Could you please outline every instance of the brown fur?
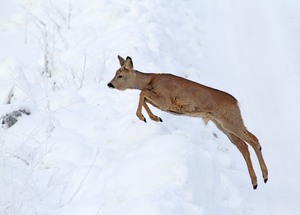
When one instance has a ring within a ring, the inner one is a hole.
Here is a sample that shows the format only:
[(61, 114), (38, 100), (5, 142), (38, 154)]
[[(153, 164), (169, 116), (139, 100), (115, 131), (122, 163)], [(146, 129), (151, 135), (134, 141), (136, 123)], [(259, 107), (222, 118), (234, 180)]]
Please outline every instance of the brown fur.
[(147, 104), (150, 104), (164, 111), (175, 114), (202, 118), (206, 125), (210, 120), (224, 133), (227, 135), (230, 140), (239, 150), (242, 154), (246, 162), (253, 187), (257, 188), (257, 179), (253, 168), (247, 143), (253, 148), (258, 158), (264, 180), (266, 182), (268, 178), (268, 171), (261, 152), (261, 147), (257, 138), (246, 129), (243, 122), (237, 100), (231, 95), (225, 92), (205, 86), (195, 82), (170, 74), (164, 74), (144, 73), (134, 70), (131, 58), (127, 56), (126, 60), (118, 56), (121, 67), (116, 72), (115, 76), (107, 86), (121, 90), (130, 89), (136, 89), (141, 90), (139, 102), (136, 114), (139, 119), (146, 122), (145, 118), (142, 114), (142, 106), (144, 108), (151, 119), (155, 121), (162, 121), (161, 118), (153, 114)]

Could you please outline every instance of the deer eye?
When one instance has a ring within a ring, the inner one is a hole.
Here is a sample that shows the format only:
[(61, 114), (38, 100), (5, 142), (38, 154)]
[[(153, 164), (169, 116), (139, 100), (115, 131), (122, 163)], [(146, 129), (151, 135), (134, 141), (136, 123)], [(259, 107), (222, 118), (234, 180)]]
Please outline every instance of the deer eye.
[(119, 79), (123, 77), (124, 76), (120, 75), (116, 77)]

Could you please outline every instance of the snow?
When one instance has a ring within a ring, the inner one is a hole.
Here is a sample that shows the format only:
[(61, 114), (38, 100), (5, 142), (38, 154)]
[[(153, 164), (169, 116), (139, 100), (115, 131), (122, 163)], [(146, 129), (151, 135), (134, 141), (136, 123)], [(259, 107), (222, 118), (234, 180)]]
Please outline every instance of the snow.
[[(30, 110), (31, 115), (22, 115), (16, 124), (9, 128), (0, 128), (0, 214), (96, 214), (124, 214), (163, 215), (174, 214), (300, 214), (299, 198), (300, 186), (299, 156), (300, 150), (297, 133), (300, 127), (300, 62), (300, 4), (297, 0), (203, 1), (196, 0), (176, 1), (153, 0), (149, 1), (125, 0), (121, 2), (101, 0), (80, 1), (76, 0), (62, 1), (13, 0), (1, 1), (0, 34), (0, 117), (20, 109)], [(149, 121), (142, 123), (135, 115), (139, 92), (132, 90), (123, 91), (111, 90), (106, 86), (119, 66), (117, 55), (131, 56), (136, 69), (145, 72), (169, 72), (229, 92), (239, 100), (245, 124), (259, 138), (262, 145), (264, 158), (269, 169), (269, 181), (264, 185), (254, 150), (250, 151), (258, 179), (258, 190), (253, 190), (245, 163), (241, 155), (225, 136), (210, 122), (206, 127), (200, 119), (174, 116), (151, 107), (152, 111), (163, 119), (163, 123)]]

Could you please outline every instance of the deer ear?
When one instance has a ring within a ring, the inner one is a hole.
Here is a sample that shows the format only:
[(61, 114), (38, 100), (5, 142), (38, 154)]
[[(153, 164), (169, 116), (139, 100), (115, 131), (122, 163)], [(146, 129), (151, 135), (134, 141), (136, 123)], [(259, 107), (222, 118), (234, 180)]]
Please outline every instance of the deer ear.
[(124, 64), (125, 69), (132, 70), (133, 68), (133, 64), (132, 60), (128, 55)]
[(121, 66), (123, 66), (125, 62), (125, 59), (123, 58), (119, 55), (118, 56), (119, 62)]

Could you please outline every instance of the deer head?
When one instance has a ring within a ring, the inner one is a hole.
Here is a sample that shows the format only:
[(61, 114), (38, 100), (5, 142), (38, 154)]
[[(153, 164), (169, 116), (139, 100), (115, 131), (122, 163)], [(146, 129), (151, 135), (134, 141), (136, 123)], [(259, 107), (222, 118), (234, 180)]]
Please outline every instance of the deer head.
[(118, 54), (118, 57), (120, 64), (121, 67), (117, 70), (115, 75), (113, 79), (107, 84), (109, 86), (107, 87), (114, 88), (120, 90), (122, 90), (129, 89), (134, 87), (136, 83), (136, 75), (134, 71), (133, 70), (133, 64), (131, 58), (127, 56), (126, 60), (120, 56)]

